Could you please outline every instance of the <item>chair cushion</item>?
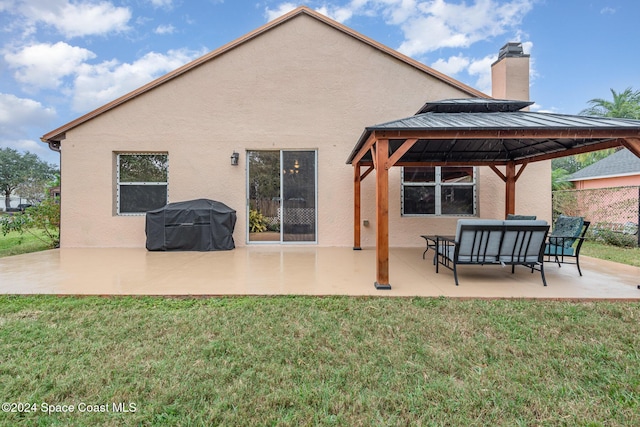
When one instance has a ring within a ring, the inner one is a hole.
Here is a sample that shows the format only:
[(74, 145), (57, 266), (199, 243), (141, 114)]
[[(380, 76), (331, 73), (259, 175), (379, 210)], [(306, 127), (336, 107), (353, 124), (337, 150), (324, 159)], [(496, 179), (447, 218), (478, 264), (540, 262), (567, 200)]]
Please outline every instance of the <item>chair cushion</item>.
[(482, 235), (471, 230), (461, 231), (462, 226), (468, 225), (475, 226), (483, 226), (487, 225), (494, 226), (502, 226), (505, 222), (501, 220), (479, 219), (461, 219), (457, 221), (456, 240), (459, 244), (458, 262), (473, 262), (488, 263), (495, 262), (500, 249), (501, 232), (483, 232)]
[(575, 249), (572, 247), (564, 247), (560, 245), (546, 244), (545, 248), (544, 255), (552, 255), (562, 256), (560, 255), (569, 256), (574, 256)]
[(506, 220), (510, 220), (508, 221), (515, 220), (536, 220), (537, 217), (534, 215), (522, 215), (512, 214), (508, 214)]
[[(551, 244), (556, 244), (560, 245), (562, 244), (567, 248), (571, 247), (574, 243), (576, 238), (580, 236), (583, 228), (583, 217), (573, 217), (560, 215), (555, 222), (553, 231), (549, 236), (549, 240)], [(563, 239), (554, 239), (554, 237), (570, 237)]]
[[(519, 262), (534, 263), (540, 261), (540, 252), (545, 239), (545, 230), (525, 232), (512, 230), (507, 230), (504, 235), (500, 259), (503, 262)], [(543, 220), (510, 220), (504, 224), (510, 226), (548, 226), (547, 222)]]
[[(473, 257), (468, 254), (459, 254), (456, 263), (485, 263), (489, 264), (497, 262), (497, 257), (494, 255), (484, 255), (479, 257), (475, 253)], [(455, 260), (454, 259), (455, 246), (449, 246), (444, 248), (444, 255), (451, 260)], [(441, 249), (440, 253), (443, 252)]]

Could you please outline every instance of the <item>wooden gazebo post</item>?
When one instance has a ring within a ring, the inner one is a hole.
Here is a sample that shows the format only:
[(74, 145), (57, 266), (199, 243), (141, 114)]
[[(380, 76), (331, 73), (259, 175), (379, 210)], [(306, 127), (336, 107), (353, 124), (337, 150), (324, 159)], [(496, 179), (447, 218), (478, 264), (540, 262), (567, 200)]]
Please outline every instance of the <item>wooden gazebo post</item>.
[(378, 139), (374, 147), (374, 166), (376, 170), (376, 265), (376, 280), (375, 285), (376, 289), (391, 289), (389, 281), (389, 189), (388, 175), (389, 139)]
[(516, 182), (526, 167), (526, 163), (523, 163), (516, 174), (516, 162), (510, 161), (506, 163), (505, 173), (504, 174), (494, 165), (488, 165), (505, 183), (505, 218), (510, 214), (515, 214), (516, 186)]
[(505, 182), (506, 186), (505, 205), (505, 218), (510, 214), (515, 214), (516, 173), (516, 167), (514, 161), (509, 161), (506, 166), (506, 176)]
[(361, 162), (353, 162), (354, 172), (354, 241), (353, 250), (361, 250), (361, 229), (362, 225), (361, 220), (361, 183), (374, 169), (373, 165), (367, 165), (369, 166), (365, 172), (361, 174), (361, 169), (363, 165)]
[(353, 164), (354, 176), (354, 237), (353, 250), (361, 250), (361, 181), (362, 179), (360, 173), (360, 162)]

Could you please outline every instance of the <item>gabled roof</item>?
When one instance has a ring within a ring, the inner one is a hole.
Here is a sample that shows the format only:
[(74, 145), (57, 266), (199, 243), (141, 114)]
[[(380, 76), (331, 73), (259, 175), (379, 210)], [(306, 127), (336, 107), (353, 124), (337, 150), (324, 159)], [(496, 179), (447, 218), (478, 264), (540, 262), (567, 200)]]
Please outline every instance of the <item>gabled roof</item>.
[(70, 122), (42, 136), (41, 140), (55, 146), (65, 137), (66, 132), (104, 113), (189, 71), (201, 65), (206, 63), (280, 25), (301, 15), (309, 16), (339, 31), (387, 54), (433, 77), (474, 97), (488, 98), (487, 95), (429, 67), (376, 41), (305, 6), (301, 6), (292, 11), (225, 45), (165, 75), (160, 77), (141, 87)]
[[(371, 151), (366, 151), (374, 139), (388, 139), (390, 155), (398, 151), (403, 153), (396, 160), (397, 164), (455, 164), (496, 165), (511, 162), (524, 163), (543, 160), (587, 151), (620, 146), (623, 139), (633, 138), (633, 144), (640, 143), (640, 120), (579, 116), (513, 110), (520, 101), (461, 99), (428, 103), (420, 110), (428, 112), (397, 120), (368, 127), (364, 131), (347, 160), (348, 165), (354, 162), (373, 162)], [(520, 108), (526, 107), (527, 102), (522, 102)], [(408, 145), (404, 145), (408, 140), (413, 141)]]
[(627, 149), (622, 149), (607, 157), (570, 175), (567, 179), (569, 181), (579, 181), (592, 179), (634, 175), (640, 175), (640, 158), (637, 157)]

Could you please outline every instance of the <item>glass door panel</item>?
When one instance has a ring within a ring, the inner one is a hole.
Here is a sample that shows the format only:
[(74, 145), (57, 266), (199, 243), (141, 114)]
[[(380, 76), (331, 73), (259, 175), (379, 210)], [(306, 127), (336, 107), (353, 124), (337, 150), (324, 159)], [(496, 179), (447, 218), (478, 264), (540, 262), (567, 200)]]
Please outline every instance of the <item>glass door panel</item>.
[(280, 211), (280, 187), (281, 182), (280, 169), (280, 151), (249, 151), (247, 155), (248, 161), (248, 187), (249, 203), (248, 226), (248, 242), (281, 242)]
[(282, 218), (283, 242), (316, 242), (316, 151), (282, 151), (282, 187), (283, 213)]
[(316, 242), (316, 151), (249, 151), (247, 155), (248, 161), (248, 241), (252, 243), (257, 242)]

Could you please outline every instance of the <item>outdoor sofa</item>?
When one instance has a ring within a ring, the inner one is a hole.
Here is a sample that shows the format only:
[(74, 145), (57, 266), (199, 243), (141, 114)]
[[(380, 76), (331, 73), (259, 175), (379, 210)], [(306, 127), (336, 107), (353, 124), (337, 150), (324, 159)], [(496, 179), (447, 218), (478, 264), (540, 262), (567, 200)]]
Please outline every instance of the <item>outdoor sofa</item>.
[(453, 271), (455, 283), (458, 286), (457, 266), (462, 265), (511, 265), (513, 274), (516, 264), (540, 271), (543, 284), (547, 285), (544, 272), (543, 255), (549, 226), (545, 220), (502, 220), (480, 219), (460, 219), (457, 223), (455, 238), (444, 236), (436, 236), (436, 274), (441, 265)]

